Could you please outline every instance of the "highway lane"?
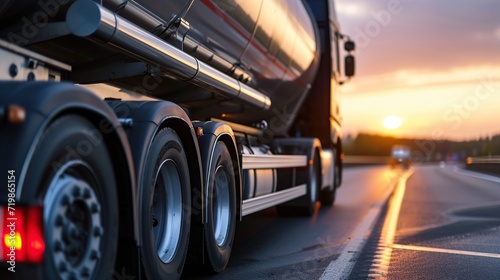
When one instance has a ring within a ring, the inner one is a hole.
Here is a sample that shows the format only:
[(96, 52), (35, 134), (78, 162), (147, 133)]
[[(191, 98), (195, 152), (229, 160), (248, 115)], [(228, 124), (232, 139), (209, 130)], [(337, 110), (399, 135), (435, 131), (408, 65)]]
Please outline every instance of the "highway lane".
[(217, 275), (205, 276), (192, 271), (184, 279), (407, 279), (500, 279), (500, 178), (492, 181), (466, 175), (455, 166), (417, 165), (408, 170), (388, 168), (384, 166), (346, 168), (344, 185), (338, 190), (337, 200), (334, 207), (319, 207), (314, 217), (281, 217), (273, 208), (245, 217), (238, 227), (232, 256), (227, 270)]
[(377, 167), (360, 167), (344, 169), (344, 184), (338, 189), (336, 201), (334, 207), (320, 207), (318, 203), (316, 214), (312, 217), (288, 216), (279, 216), (274, 208), (247, 216), (238, 225), (232, 254), (228, 268), (221, 274), (210, 276), (201, 276), (196, 270), (188, 269), (184, 279), (319, 279), (332, 260), (337, 259), (347, 244), (352, 241), (353, 235), (360, 224), (367, 223), (365, 216), (376, 206), (380, 208), (381, 202), (386, 201), (394, 180), (401, 170), (394, 170), (384, 166)]
[[(455, 166), (434, 166), (415, 166), (413, 175), (407, 180), (406, 185), (398, 186), (405, 190), (399, 206), (392, 199), (388, 204), (387, 213), (380, 219), (364, 249), (349, 278), (354, 279), (376, 279), (380, 278), (395, 279), (500, 279), (500, 179), (493, 181), (482, 179), (482, 175), (469, 176)], [(388, 233), (387, 226), (391, 216), (397, 216), (393, 233)]]

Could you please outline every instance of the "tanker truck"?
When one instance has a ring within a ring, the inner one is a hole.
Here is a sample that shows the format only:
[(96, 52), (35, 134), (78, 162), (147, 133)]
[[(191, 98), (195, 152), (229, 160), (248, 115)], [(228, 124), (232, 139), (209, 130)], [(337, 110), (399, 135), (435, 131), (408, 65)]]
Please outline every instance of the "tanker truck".
[(333, 0), (197, 0), (95, 0), (4, 0), (0, 5), (0, 167), (4, 184), (0, 189), (0, 279), (179, 279), (186, 265), (209, 272), (222, 272), (228, 264), (238, 221), (255, 212), (272, 207), (284, 214), (312, 215), (320, 205), (332, 205), (342, 180), (342, 137), (338, 98), (340, 85), (354, 75), (354, 43), (339, 30)]

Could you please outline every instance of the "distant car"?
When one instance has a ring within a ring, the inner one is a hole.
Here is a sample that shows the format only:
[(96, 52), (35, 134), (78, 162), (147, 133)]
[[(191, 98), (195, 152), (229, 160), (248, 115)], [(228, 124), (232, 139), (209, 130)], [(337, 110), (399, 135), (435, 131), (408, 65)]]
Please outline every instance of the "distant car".
[(399, 145), (392, 147), (391, 154), (391, 158), (390, 163), (391, 167), (394, 167), (398, 165), (402, 165), (403, 167), (408, 168), (411, 164), (411, 151), (409, 147), (400, 145)]

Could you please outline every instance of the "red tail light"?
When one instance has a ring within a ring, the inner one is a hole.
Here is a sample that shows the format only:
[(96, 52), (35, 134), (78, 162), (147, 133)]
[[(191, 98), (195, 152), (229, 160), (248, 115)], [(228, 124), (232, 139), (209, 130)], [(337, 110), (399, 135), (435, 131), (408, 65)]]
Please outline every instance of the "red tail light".
[(21, 207), (16, 205), (12, 207), (4, 206), (0, 208), (0, 231), (1, 241), (0, 261), (12, 261), (38, 263), (42, 262), (45, 246), (43, 238), (43, 227), (42, 218), (43, 212), (41, 207)]

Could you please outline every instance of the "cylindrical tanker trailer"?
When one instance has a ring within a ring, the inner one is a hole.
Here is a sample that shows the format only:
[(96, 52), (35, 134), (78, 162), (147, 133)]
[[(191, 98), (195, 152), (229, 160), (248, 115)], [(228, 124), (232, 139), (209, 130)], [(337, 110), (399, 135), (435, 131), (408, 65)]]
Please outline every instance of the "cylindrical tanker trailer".
[(237, 219), (275, 205), (280, 213), (298, 212), (312, 216), (318, 203), (332, 205), (341, 182), (342, 152), (339, 108), (337, 101), (339, 86), (354, 73), (354, 43), (340, 33), (332, 0), (201, 0), (137, 1), (115, 0), (7, 0), (0, 3), (0, 136), (1, 172), (8, 173), (8, 188), (0, 188), (0, 232), (1, 236), (0, 261), (2, 279), (28, 276), (41, 279), (91, 279), (110, 278), (118, 273), (151, 279), (178, 279), (186, 264), (217, 272), (223, 271), (229, 261)]

